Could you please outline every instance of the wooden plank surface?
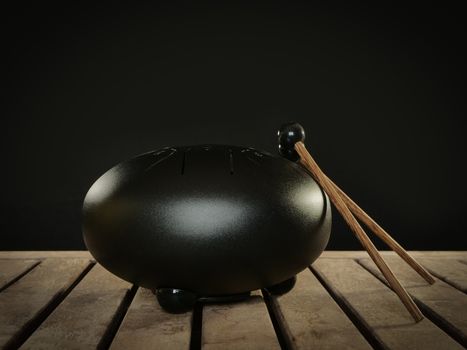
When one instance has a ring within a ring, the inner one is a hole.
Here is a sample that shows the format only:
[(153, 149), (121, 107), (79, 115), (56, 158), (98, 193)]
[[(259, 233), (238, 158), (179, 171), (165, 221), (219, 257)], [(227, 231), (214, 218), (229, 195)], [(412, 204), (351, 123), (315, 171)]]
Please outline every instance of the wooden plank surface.
[[(0, 251), (0, 259), (34, 259), (57, 258), (87, 258), (92, 259), (91, 254), (87, 251)], [(454, 258), (467, 262), (467, 251), (411, 251), (408, 253), (417, 258), (421, 257), (438, 258)], [(323, 258), (347, 258), (352, 259), (367, 258), (369, 254), (365, 251), (324, 251), (321, 256)], [(397, 254), (392, 251), (386, 251), (380, 251), (381, 255), (386, 256), (397, 256)]]
[[(401, 260), (394, 257), (391, 257), (386, 259), (396, 275), (412, 297), (418, 302), (420, 307), (425, 306), (421, 309), (430, 317), (441, 326), (445, 326), (447, 331), (452, 333), (460, 343), (467, 347), (467, 318), (465, 315), (467, 312), (467, 296), (463, 293), (442, 281), (438, 279), (435, 284), (429, 285), (416, 273)], [(363, 259), (358, 261), (376, 276), (384, 281), (382, 276), (370, 259)]]
[(410, 251), (409, 253), (414, 256), (419, 257), (425, 257), (444, 258), (456, 258), (466, 260), (467, 258), (467, 251)]
[(284, 330), (294, 349), (308, 349), (313, 348), (325, 350), (330, 349), (372, 349), (369, 344), (308, 268), (298, 275), (295, 287), (289, 292), (283, 295), (272, 298), (274, 306)]
[(113, 275), (99, 265), (95, 265), (91, 270), (66, 298), (23, 345), (22, 349), (93, 349), (101, 346), (103, 341), (111, 340), (105, 338), (107, 332), (117, 314), (118, 309), (131, 288), (131, 284)]
[(355, 261), (348, 259), (324, 259), (319, 259), (313, 264), (313, 268), (336, 295), (359, 319), (376, 342), (382, 347), (393, 349), (461, 349), (462, 346), (426, 318), (416, 324), (410, 315), (401, 303), (397, 295), (384, 284), (373, 276)]
[(0, 259), (33, 259), (66, 258), (72, 258), (93, 259), (89, 251), (0, 251)]
[(423, 257), (419, 258), (419, 262), (423, 264), (430, 272), (447, 283), (460, 290), (467, 294), (467, 264), (463, 263), (463, 262), (456, 259), (445, 258), (443, 259), (429, 258)]
[(379, 276), (366, 252), (325, 252), (313, 265), (316, 276), (308, 270), (301, 273), (293, 290), (281, 296), (266, 297), (273, 320), (259, 290), (248, 301), (225, 304), (208, 304), (196, 311), (177, 315), (162, 311), (150, 290), (132, 288), (130, 283), (120, 280), (98, 265), (92, 267), (92, 258), (88, 251), (50, 252), (0, 252), (0, 348), (16, 348), (22, 344), (24, 349), (73, 349), (104, 348), (121, 349), (140, 348), (177, 349), (181, 348), (232, 349), (280, 349), (276, 329), (283, 344), (292, 349), (327, 349), (340, 348), (364, 349), (370, 347), (394, 349), (418, 348), (429, 349), (454, 349), (466, 344), (467, 310), (467, 252), (409, 252), (435, 275), (443, 280), (430, 287), (391, 251), (382, 253), (409, 292), (429, 317), (418, 324), (414, 322), (395, 294), (375, 276)]
[(14, 284), (0, 293), (0, 348), (7, 347), (15, 347), (27, 337), (35, 325), (42, 317), (46, 317), (51, 307), (61, 299), (90, 265), (89, 259), (47, 259)]
[(202, 349), (220, 349), (224, 350), (235, 349), (280, 349), (279, 343), (265, 304), (260, 292), (256, 291), (252, 295), (247, 301), (225, 304), (209, 304), (204, 306), (203, 313), (202, 336)]
[(34, 260), (30, 259), (26, 260), (8, 259), (0, 259), (0, 291), (1, 291), (23, 276), (33, 268), (41, 262), (38, 260)]
[(149, 289), (139, 288), (133, 301), (120, 327), (116, 336), (111, 345), (111, 350), (144, 349), (188, 349), (190, 344), (191, 330), (192, 312), (180, 314), (170, 314), (161, 309), (154, 294)]
[[(425, 257), (434, 258), (453, 258), (462, 260), (467, 261), (467, 251), (409, 251), (408, 253), (415, 258)], [(367, 252), (363, 250), (359, 251), (325, 251), (321, 254), (320, 258), (339, 258), (337, 259), (347, 258), (351, 259), (368, 258), (369, 256)], [(396, 257), (398, 256), (395, 252), (387, 250), (383, 250), (379, 252), (384, 257), (388, 256), (392, 256)]]

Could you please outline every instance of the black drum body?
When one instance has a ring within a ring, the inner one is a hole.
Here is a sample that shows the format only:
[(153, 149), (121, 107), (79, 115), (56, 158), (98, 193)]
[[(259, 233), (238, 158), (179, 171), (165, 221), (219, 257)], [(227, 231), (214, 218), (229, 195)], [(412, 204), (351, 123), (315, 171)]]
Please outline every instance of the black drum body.
[(159, 288), (176, 288), (190, 291), (199, 296), (218, 296), (242, 293), (275, 285), (292, 277), (312, 263), (326, 247), (331, 231), (331, 211), (328, 198), (307, 172), (298, 165), (286, 159), (249, 148), (219, 145), (165, 148), (144, 154), (118, 164), (103, 175), (93, 184), (86, 196), (83, 209), (83, 232), (86, 245), (97, 261), (114, 274), (135, 284), (155, 290)]

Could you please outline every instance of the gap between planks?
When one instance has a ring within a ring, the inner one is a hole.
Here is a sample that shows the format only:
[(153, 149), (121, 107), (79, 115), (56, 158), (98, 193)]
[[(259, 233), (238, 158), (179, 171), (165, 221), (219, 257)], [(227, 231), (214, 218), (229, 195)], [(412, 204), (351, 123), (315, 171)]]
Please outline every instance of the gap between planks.
[(217, 349), (221, 348), (225, 350), (230, 349), (280, 349), (280, 345), (265, 303), (263, 299), (260, 291), (254, 291), (250, 297), (244, 301), (236, 303), (214, 304), (207, 304), (203, 305), (203, 316), (201, 340), (202, 349)]
[(26, 260), (0, 259), (0, 292), (6, 289), (18, 281), (41, 263), (41, 260)]
[(466, 294), (467, 294), (467, 265), (461, 260), (453, 258), (449, 258), (439, 259), (426, 257), (422, 257), (418, 259), (421, 264), (435, 276), (446, 283), (459, 290)]
[(271, 295), (265, 291), (266, 300), (273, 318), (276, 322), (279, 329), (279, 335), (284, 338), (283, 343), (285, 349), (301, 349), (318, 348), (323, 350), (340, 349), (371, 349), (370, 345), (332, 297), (321, 282), (312, 273), (308, 268), (297, 275), (296, 284), (292, 290), (282, 295)]
[(332, 259), (319, 259), (311, 266), (314, 272), (327, 287), (340, 305), (344, 305), (344, 309), (358, 321), (357, 325), (364, 334), (372, 336), (368, 340), (377, 348), (405, 349), (410, 348), (436, 349), (458, 349), (463, 348), (447, 334), (428, 319), (415, 323), (398, 299), (395, 293), (385, 284), (352, 259)]
[[(102, 337), (101, 342), (101, 347), (106, 348), (110, 345), (112, 348), (121, 330), (125, 323), (125, 319), (129, 313), (134, 302), (130, 301), (126, 303), (126, 307), (121, 305), (125, 303), (124, 301), (120, 306), (119, 311), (116, 312), (114, 316), (113, 326), (109, 326), (106, 331), (109, 335)], [(344, 311), (347, 315), (354, 323), (360, 331), (373, 346), (380, 347), (385, 347), (383, 343), (377, 341), (371, 340), (371, 335), (365, 334), (365, 332), (371, 327), (363, 323), (358, 327), (359, 317), (358, 313), (354, 310), (345, 309), (345, 303), (342, 303), (342, 296), (337, 296), (330, 293), (333, 297), (336, 302), (342, 307)], [(193, 322), (191, 330), (190, 339), (192, 346), (191, 348), (193, 349), (200, 348), (202, 340), (202, 335), (200, 331), (198, 335), (194, 334), (195, 330), (195, 327), (203, 327), (200, 320), (199, 323)], [(367, 256), (365, 252), (356, 252), (360, 254), (355, 254), (355, 252), (345, 252), (349, 254), (343, 254), (346, 256), (345, 260), (351, 261), (355, 261), (359, 259), (358, 257), (362, 256), (366, 257)], [(63, 252), (52, 252), (55, 254), (51, 254), (50, 260), (57, 258), (62, 258), (66, 256), (71, 258), (76, 256), (76, 252), (66, 252), (63, 256)], [(318, 261), (323, 259), (331, 261), (335, 259), (339, 260), (338, 256), (335, 253), (337, 252), (331, 252), (330, 257), (327, 257), (323, 252), (323, 255)], [(278, 338), (283, 348), (288, 348), (293, 346), (289, 345), (284, 346), (284, 342), (279, 339), (284, 336), (280, 333), (277, 333)], [(443, 258), (446, 256), (441, 254), (441, 255), (437, 252), (433, 252), (436, 253), (428, 256), (431, 258)], [(456, 259), (463, 259), (466, 255), (464, 251), (459, 255), (457, 251), (455, 255)], [(331, 290), (327, 284), (325, 280), (319, 280), (325, 289)], [(198, 315), (203, 316), (203, 306), (199, 306), (199, 310)], [(30, 252), (23, 257), (19, 259), (31, 258)], [(15, 281), (21, 281), (21, 279), (28, 275), (27, 272)], [(267, 297), (263, 297), (267, 304), (262, 303), (267, 306), (268, 302)], [(84, 257), (86, 252), (82, 252), (78, 252), (80, 257), (84, 253)], [(321, 276), (313, 270), (317, 278)], [(273, 323), (278, 321), (274, 321), (274, 315), (271, 319)], [(10, 255), (9, 259), (17, 259), (19, 258), (14, 258)], [(76, 287), (79, 281), (78, 280), (73, 287)], [(11, 288), (15, 285), (14, 283), (9, 285)], [(371, 274), (367, 274), (373, 278), (375, 278)], [(387, 255), (391, 256), (392, 254), (388, 253)], [(453, 254), (448, 256), (452, 258)], [(235, 307), (239, 304), (236, 304), (232, 307)], [(126, 310), (129, 306), (130, 308), (128, 311)], [(53, 309), (48, 313), (50, 314), (54, 309)], [(28, 271), (33, 271), (34, 267), (32, 269)], [(378, 337), (374, 338), (378, 340)], [(61, 303), (59, 302), (56, 306)], [(83, 275), (81, 278), (85, 277)], [(37, 324), (36, 328), (39, 326)], [(105, 338), (108, 340), (103, 340)], [(155, 301), (155, 298), (152, 299)], [(447, 344), (449, 345), (449, 341)]]
[[(0, 346), (9, 349), (18, 348), (27, 340), (84, 277), (94, 264), (90, 261), (85, 259), (66, 259), (57, 265), (55, 260), (45, 260), (14, 284), (0, 293), (0, 305), (3, 312), (0, 315), (0, 323), (2, 327), (0, 331)], [(40, 289), (41, 293), (37, 293)]]
[[(199, 316), (201, 316), (200, 304), (196, 305), (194, 311), (178, 314), (170, 314), (162, 310), (156, 299), (155, 295), (149, 290), (144, 288), (139, 288), (126, 313), (120, 326), (110, 346), (110, 350), (143, 349), (147, 348), (164, 349), (195, 349), (200, 347), (201, 341), (201, 326)], [(195, 334), (198, 328), (200, 334)]]
[(111, 344), (127, 310), (136, 292), (136, 287), (106, 271), (102, 266), (96, 264), (93, 268), (69, 294), (65, 300), (59, 305), (23, 345), (23, 349), (64, 349), (77, 347), (86, 348), (107, 349)]
[[(414, 272), (398, 259), (393, 258), (389, 258), (388, 261), (394, 271), (425, 315), (429, 319), (462, 345), (467, 348), (467, 320), (464, 313), (459, 310), (467, 310), (467, 299), (464, 293), (456, 288), (438, 279), (435, 284), (429, 285)], [(382, 275), (377, 271), (375, 267), (369, 259), (359, 259), (358, 263), (370, 273), (387, 285)]]

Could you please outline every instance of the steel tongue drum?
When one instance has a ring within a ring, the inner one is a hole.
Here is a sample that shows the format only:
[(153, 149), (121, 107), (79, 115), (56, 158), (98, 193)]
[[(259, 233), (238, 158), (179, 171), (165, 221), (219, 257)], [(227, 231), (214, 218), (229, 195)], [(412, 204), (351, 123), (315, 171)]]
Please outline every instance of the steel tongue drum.
[(86, 246), (97, 261), (112, 273), (137, 285), (153, 290), (161, 306), (169, 312), (181, 312), (191, 309), (196, 301), (220, 301), (240, 299), (248, 296), (250, 291), (264, 288), (273, 293), (285, 293), (293, 287), (296, 274), (305, 269), (318, 258), (327, 245), (331, 229), (331, 209), (328, 197), (307, 172), (294, 162), (299, 158), (293, 147), (295, 143), (304, 139), (304, 130), (298, 123), (290, 123), (282, 126), (278, 133), (280, 157), (251, 148), (225, 145), (203, 145), (183, 147), (167, 147), (140, 155), (116, 165), (101, 176), (92, 186), (85, 197), (83, 209), (83, 233)]

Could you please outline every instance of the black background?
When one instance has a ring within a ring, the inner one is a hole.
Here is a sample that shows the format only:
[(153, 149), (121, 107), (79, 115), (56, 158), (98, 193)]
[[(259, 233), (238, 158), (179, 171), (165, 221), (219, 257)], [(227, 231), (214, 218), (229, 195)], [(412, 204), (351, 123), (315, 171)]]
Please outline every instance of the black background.
[[(325, 171), (402, 244), (409, 249), (467, 249), (465, 234), (465, 115), (465, 22), (460, 8), (416, 6), (399, 8), (352, 6), (334, 8), (295, 2), (283, 2), (265, 6), (213, 4), (205, 7), (176, 3), (126, 8), (102, 7), (59, 7), (40, 4), (33, 7), (22, 4), (3, 12), (2, 55), (6, 60), (3, 77), (7, 92), (2, 107), (2, 142), (1, 249), (82, 249), (80, 209), (86, 191), (97, 177), (120, 161), (146, 151), (168, 145), (219, 143), (251, 146), (276, 153), (276, 129), (285, 121), (298, 120), (307, 130), (307, 146)], [(360, 249), (359, 244), (336, 214), (329, 249)]]

